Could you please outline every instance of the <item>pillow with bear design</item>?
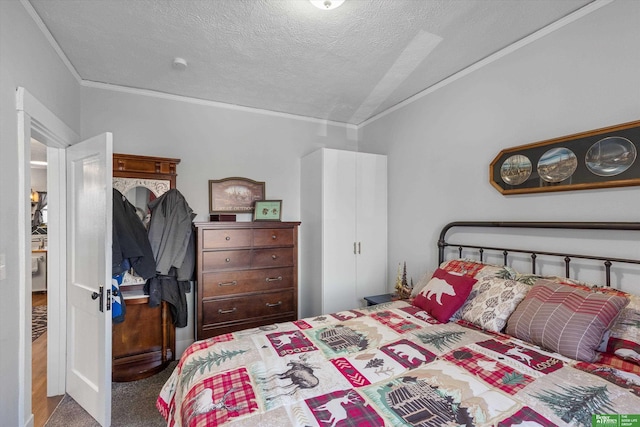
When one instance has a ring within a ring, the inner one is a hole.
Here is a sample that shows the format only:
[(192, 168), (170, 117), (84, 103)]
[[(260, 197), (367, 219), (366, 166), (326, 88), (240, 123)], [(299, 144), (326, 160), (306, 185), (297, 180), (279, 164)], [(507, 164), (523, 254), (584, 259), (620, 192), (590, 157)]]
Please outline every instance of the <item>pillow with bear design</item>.
[(453, 274), (444, 270), (439, 268), (434, 273), (429, 281), (426, 285), (414, 299), (412, 304), (427, 312), (430, 316), (443, 323), (448, 322), (451, 317), (462, 305), (466, 300), (476, 280), (472, 277)]
[[(518, 273), (510, 267), (502, 265), (487, 264), (476, 260), (461, 258), (444, 261), (440, 264), (439, 268), (454, 274), (468, 276), (473, 278), (479, 280), (485, 277), (497, 277), (505, 279), (514, 279)], [(425, 273), (419, 280), (414, 287), (410, 296), (414, 297), (423, 289), (432, 277), (430, 273)]]

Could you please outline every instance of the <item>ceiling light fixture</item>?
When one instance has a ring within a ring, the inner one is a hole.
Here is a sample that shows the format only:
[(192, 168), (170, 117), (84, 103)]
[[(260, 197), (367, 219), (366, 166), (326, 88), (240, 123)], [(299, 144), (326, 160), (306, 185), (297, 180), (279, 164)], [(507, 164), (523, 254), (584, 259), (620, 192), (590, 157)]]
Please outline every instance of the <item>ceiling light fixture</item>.
[(325, 10), (329, 10), (334, 9), (338, 7), (343, 4), (345, 0), (309, 0), (314, 6), (320, 9)]

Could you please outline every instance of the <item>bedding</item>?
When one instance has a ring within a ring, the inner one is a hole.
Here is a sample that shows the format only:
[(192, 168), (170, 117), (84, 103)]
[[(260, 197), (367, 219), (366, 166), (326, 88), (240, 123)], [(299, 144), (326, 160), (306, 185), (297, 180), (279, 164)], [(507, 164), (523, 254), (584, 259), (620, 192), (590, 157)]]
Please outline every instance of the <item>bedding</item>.
[(420, 308), (404, 300), (232, 333), (197, 342), (187, 349), (158, 397), (157, 406), (170, 426), (213, 426), (229, 424), (236, 426), (432, 426), (455, 425), (500, 426), (523, 425), (590, 425), (595, 414), (634, 414), (640, 406), (640, 377), (634, 370), (626, 371), (621, 368), (640, 367), (610, 354), (596, 362), (577, 361), (502, 333), (483, 330), (478, 324), (463, 320), (440, 323)]

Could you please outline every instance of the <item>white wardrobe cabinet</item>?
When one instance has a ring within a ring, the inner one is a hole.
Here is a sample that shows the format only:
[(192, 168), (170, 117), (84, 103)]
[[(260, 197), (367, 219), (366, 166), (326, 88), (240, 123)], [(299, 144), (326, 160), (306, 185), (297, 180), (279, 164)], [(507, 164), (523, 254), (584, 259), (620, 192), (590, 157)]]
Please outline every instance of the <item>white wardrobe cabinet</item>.
[(301, 158), (301, 206), (300, 249), (301, 253), (300, 308), (302, 317), (336, 312), (365, 306), (364, 297), (387, 292), (387, 156), (330, 149), (321, 149)]

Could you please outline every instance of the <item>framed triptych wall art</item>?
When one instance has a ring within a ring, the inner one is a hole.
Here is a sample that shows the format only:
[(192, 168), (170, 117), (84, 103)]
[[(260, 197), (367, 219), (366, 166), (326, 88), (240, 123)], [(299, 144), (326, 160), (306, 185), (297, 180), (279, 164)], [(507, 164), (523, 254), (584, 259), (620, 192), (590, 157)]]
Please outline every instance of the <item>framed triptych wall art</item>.
[(504, 195), (587, 189), (604, 188), (640, 185), (640, 162), (638, 154), (640, 147), (640, 120), (618, 125), (502, 150), (490, 164), (490, 183)]

